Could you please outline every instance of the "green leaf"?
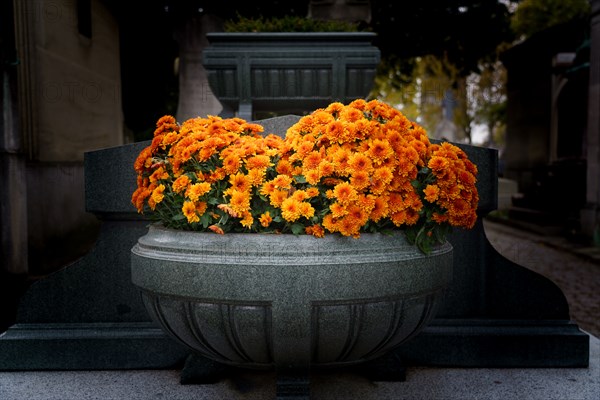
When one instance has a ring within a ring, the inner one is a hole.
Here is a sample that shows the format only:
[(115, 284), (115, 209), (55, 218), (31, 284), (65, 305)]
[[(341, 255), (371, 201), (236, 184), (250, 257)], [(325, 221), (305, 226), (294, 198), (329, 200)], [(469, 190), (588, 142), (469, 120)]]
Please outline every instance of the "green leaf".
[(175, 221), (180, 221), (186, 219), (186, 216), (182, 214), (178, 214), (174, 215), (171, 219)]
[(201, 223), (204, 229), (205, 229), (209, 226), (212, 219), (211, 215), (209, 213), (205, 213), (201, 216), (200, 220), (200, 224)]
[(305, 177), (302, 175), (295, 175), (294, 178), (296, 182), (302, 184), (307, 182)]
[(293, 234), (298, 235), (304, 233), (304, 225), (300, 223), (295, 223), (291, 225), (290, 228)]
[(406, 230), (405, 233), (406, 238), (409, 243), (414, 245), (416, 240), (416, 232), (413, 230)]
[(229, 218), (229, 214), (228, 213), (224, 213), (219, 222), (220, 227), (221, 226), (225, 226)]
[(431, 252), (431, 245), (430, 241), (428, 237), (426, 237), (421, 240), (418, 240), (416, 244), (417, 244), (417, 246), (423, 253), (427, 255), (428, 254)]

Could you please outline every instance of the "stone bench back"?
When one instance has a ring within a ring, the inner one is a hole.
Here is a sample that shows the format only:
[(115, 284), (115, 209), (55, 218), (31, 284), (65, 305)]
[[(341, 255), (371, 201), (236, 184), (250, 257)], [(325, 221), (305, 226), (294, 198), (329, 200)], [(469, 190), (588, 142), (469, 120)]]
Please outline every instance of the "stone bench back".
[[(93, 250), (76, 263), (34, 284), (22, 299), (16, 323), (0, 339), (0, 370), (167, 368), (184, 358), (188, 351), (169, 339), (149, 319), (130, 277), (130, 249), (146, 231), (149, 222), (139, 216), (129, 200), (137, 184), (132, 163), (148, 141), (85, 153), (85, 193), (87, 210), (103, 220), (100, 235)], [(409, 362), (424, 365), (479, 366), (584, 366), (588, 363), (589, 338), (570, 322), (567, 304), (561, 291), (548, 280), (505, 259), (496, 252), (486, 239), (481, 218), (497, 207), (497, 152), (490, 149), (460, 145), (478, 166), (479, 220), (473, 230), (455, 230), (449, 239), (454, 247), (454, 266), (453, 281), (435, 321), (418, 336), (398, 349), (398, 354)], [(286, 116), (261, 121), (267, 133), (284, 132), (300, 117)]]

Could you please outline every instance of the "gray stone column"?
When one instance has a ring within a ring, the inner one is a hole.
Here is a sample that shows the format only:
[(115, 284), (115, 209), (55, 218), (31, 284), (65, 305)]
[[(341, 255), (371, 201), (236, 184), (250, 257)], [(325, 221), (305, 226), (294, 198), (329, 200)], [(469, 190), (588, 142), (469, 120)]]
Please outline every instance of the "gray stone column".
[(202, 62), (202, 52), (207, 45), (206, 32), (218, 31), (219, 25), (216, 17), (209, 15), (201, 16), (194, 16), (185, 21), (175, 35), (180, 50), (178, 67), (179, 83), (179, 100), (176, 115), (177, 120), (181, 122), (193, 117), (219, 114), (223, 108), (211, 90), (207, 80), (207, 75)]
[(588, 103), (587, 158), (587, 202), (586, 206), (581, 213), (581, 222), (583, 232), (591, 236), (595, 236), (597, 241), (600, 234), (600, 0), (592, 0), (591, 44), (590, 63), (590, 81)]

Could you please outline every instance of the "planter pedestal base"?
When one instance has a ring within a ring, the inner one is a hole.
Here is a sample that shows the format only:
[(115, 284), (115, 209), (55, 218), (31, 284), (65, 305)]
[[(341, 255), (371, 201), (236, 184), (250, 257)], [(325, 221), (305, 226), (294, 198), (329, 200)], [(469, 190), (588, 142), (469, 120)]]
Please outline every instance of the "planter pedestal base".
[[(184, 366), (181, 372), (180, 383), (184, 385), (203, 384), (214, 384), (233, 375), (243, 369), (232, 366), (229, 366), (209, 359), (197, 354), (193, 353), (187, 357)], [(288, 371), (278, 372), (276, 376), (276, 399), (289, 400), (310, 400), (310, 378), (309, 371), (292, 370)]]
[(363, 363), (351, 368), (351, 371), (357, 374), (365, 377), (372, 382), (402, 382), (406, 381), (406, 365), (396, 352), (391, 352), (377, 359)]
[(276, 388), (276, 400), (310, 400), (310, 379), (308, 371), (287, 371), (282, 373), (277, 373)]
[(183, 368), (181, 372), (180, 383), (184, 385), (191, 384), (214, 384), (231, 375), (235, 368), (214, 361), (197, 354), (193, 353), (187, 357)]
[[(185, 385), (196, 384), (215, 384), (222, 380), (233, 376), (242, 369), (213, 361), (197, 354), (190, 354), (187, 358), (180, 377), (180, 383)], [(336, 371), (346, 371), (364, 377), (373, 382), (404, 382), (406, 378), (406, 367), (399, 356), (392, 352), (374, 360), (345, 368), (337, 368)], [(291, 370), (276, 372), (276, 400), (310, 400), (310, 371)]]

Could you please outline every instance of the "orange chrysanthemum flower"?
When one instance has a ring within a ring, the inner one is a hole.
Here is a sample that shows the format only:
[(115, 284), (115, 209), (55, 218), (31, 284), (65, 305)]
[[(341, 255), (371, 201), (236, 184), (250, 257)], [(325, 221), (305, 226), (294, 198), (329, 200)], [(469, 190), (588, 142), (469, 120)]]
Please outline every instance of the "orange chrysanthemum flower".
[(333, 215), (333, 217), (338, 218), (342, 217), (347, 214), (348, 211), (347, 211), (346, 207), (341, 204), (336, 202), (330, 205), (329, 208), (331, 211), (331, 215)]
[(191, 223), (199, 222), (200, 219), (196, 212), (196, 207), (193, 201), (185, 201), (182, 208), (182, 211), (188, 222)]
[(333, 163), (329, 161), (325, 160), (322, 160), (318, 166), (317, 168), (319, 172), (320, 176), (331, 176), (335, 171), (335, 167)]
[(342, 148), (339, 148), (332, 156), (332, 160), (336, 169), (339, 173), (345, 171), (348, 167), (348, 162), (350, 158), (351, 153), (347, 150)]
[(330, 232), (332, 233), (337, 232), (338, 228), (337, 227), (337, 222), (331, 214), (326, 214), (328, 215), (325, 215), (322, 222), (322, 226)]
[(388, 185), (392, 180), (394, 176), (392, 169), (386, 167), (382, 167), (380, 168), (376, 168), (374, 171), (372, 176), (374, 181), (381, 181), (384, 185)]
[(280, 189), (289, 189), (291, 186), (292, 180), (289, 176), (280, 174), (275, 177), (272, 182), (275, 186), (276, 187)]
[(305, 169), (309, 170), (318, 168), (320, 163), (322, 159), (321, 154), (317, 151), (313, 151), (309, 153), (304, 157), (302, 167)]
[(351, 176), (350, 181), (351, 185), (358, 190), (360, 190), (364, 189), (370, 184), (370, 180), (369, 175), (366, 171), (358, 170), (360, 171), (355, 171)]
[(223, 167), (224, 171), (228, 174), (232, 174), (236, 173), (239, 169), (241, 165), (241, 161), (240, 157), (236, 154), (229, 154), (223, 161)]
[(436, 185), (427, 185), (427, 186), (424, 190), (425, 198), (427, 201), (432, 202), (436, 201), (438, 199), (439, 191), (439, 187)]
[(323, 227), (317, 224), (311, 226), (309, 226), (305, 228), (305, 233), (311, 235), (316, 236), (314, 237), (320, 238), (324, 237), (325, 233)]
[(241, 215), (250, 209), (250, 196), (248, 192), (242, 191), (234, 190), (231, 195), (229, 202), (229, 207), (235, 212), (239, 215)]
[(373, 168), (371, 159), (367, 156), (361, 153), (354, 153), (350, 158), (348, 162), (350, 168), (352, 172), (357, 171), (364, 171), (370, 173)]
[(157, 204), (161, 202), (164, 198), (164, 195), (165, 185), (161, 184), (155, 188), (152, 192), (151, 197), (154, 203)]
[(259, 221), (261, 225), (261, 226), (265, 227), (265, 228), (269, 226), (273, 220), (271, 216), (269, 211), (264, 212), (266, 213), (261, 214)]
[(377, 222), (383, 218), (388, 217), (388, 205), (386, 197), (376, 197), (374, 201), (374, 205), (371, 211), (370, 219), (375, 222)]
[(333, 193), (336, 199), (342, 204), (346, 204), (356, 199), (357, 195), (356, 189), (346, 182), (343, 182), (336, 185), (333, 190)]
[(305, 200), (309, 197), (306, 191), (302, 190), (295, 190), (291, 197), (301, 202)]
[(344, 139), (344, 124), (340, 121), (334, 121), (327, 125), (326, 130), (326, 134), (328, 139), (333, 143), (343, 143)]
[(222, 228), (217, 225), (212, 225), (208, 227), (208, 229), (215, 233), (222, 235), (225, 233)]
[(299, 210), (302, 217), (307, 218), (311, 218), (314, 216), (315, 210), (311, 204), (307, 202), (300, 202)]
[(308, 153), (312, 151), (314, 147), (314, 143), (313, 143), (309, 141), (304, 141), (300, 143), (298, 147), (297, 152), (299, 158), (304, 158)]
[(256, 168), (249, 170), (247, 176), (249, 183), (253, 186), (260, 186), (264, 181), (266, 173), (266, 169), (264, 168)]
[(276, 170), (278, 174), (287, 175), (292, 175), (293, 170), (293, 166), (292, 165), (289, 161), (285, 159), (281, 159), (278, 163), (276, 169)]
[(230, 176), (229, 182), (231, 186), (231, 190), (242, 192), (246, 192), (250, 190), (251, 186), (251, 183), (247, 176), (242, 173), (238, 173)]
[(245, 211), (241, 220), (240, 219), (240, 223), (243, 227), (247, 228), (251, 228), (254, 221), (254, 219), (251, 212), (247, 211)]
[(260, 193), (261, 194), (265, 196), (271, 195), (276, 189), (275, 183), (272, 181), (268, 181), (270, 182), (266, 182), (261, 186)]
[(172, 186), (173, 190), (175, 193), (179, 193), (187, 189), (187, 188), (190, 183), (190, 178), (186, 175), (182, 175), (174, 181)]
[(270, 204), (276, 207), (280, 207), (283, 202), (288, 196), (288, 192), (284, 190), (279, 190), (275, 189), (269, 196)]
[(320, 171), (317, 169), (313, 169), (311, 170), (305, 170), (304, 172), (304, 176), (307, 182), (312, 185), (316, 185), (320, 182), (321, 175)]
[(246, 160), (246, 166), (248, 169), (261, 168), (266, 168), (271, 165), (270, 157), (265, 155), (258, 155), (251, 157)]
[(202, 196), (207, 193), (211, 190), (211, 185), (205, 181), (200, 183), (192, 184), (187, 189), (185, 193), (186, 197), (190, 199), (191, 201), (196, 202)]
[(160, 166), (150, 175), (149, 180), (151, 182), (155, 182), (159, 180), (167, 180), (169, 177), (168, 171), (167, 173), (162, 166)]
[(347, 236), (358, 237), (361, 225), (357, 220), (349, 216), (347, 216), (340, 219), (336, 225), (338, 230), (343, 236)]
[(369, 145), (369, 149), (367, 155), (372, 159), (375, 164), (380, 164), (393, 155), (393, 150), (387, 141), (388, 140), (373, 140)]
[(307, 196), (311, 198), (319, 195), (319, 191), (318, 188), (314, 187), (309, 187), (311, 188), (306, 189)]
[(196, 203), (196, 211), (197, 215), (202, 216), (206, 212), (208, 205), (206, 202), (201, 201)]
[(365, 224), (369, 217), (369, 213), (366, 212), (365, 209), (356, 205), (353, 205), (348, 208), (348, 212), (347, 216), (354, 219), (355, 220), (357, 224), (361, 226)]
[(293, 222), (300, 218), (301, 214), (301, 202), (298, 201), (292, 198), (287, 198), (282, 202), (281, 207), (282, 216), (286, 221)]
[(430, 159), (428, 163), (428, 167), (437, 172), (439, 171), (443, 171), (448, 165), (448, 161), (444, 158), (437, 156), (435, 156)]
[(132, 202), (133, 204), (136, 208), (139, 214), (143, 212), (144, 205), (144, 201), (151, 195), (151, 191), (144, 187), (138, 187), (134, 192), (132, 196)]
[(239, 217), (238, 216), (238, 212), (235, 211), (230, 207), (226, 204), (219, 204), (218, 203), (217, 208), (225, 212), (229, 215), (235, 218)]
[(390, 193), (388, 197), (388, 207), (391, 212), (397, 212), (402, 210), (406, 208), (402, 197), (401, 194), (397, 193)]

